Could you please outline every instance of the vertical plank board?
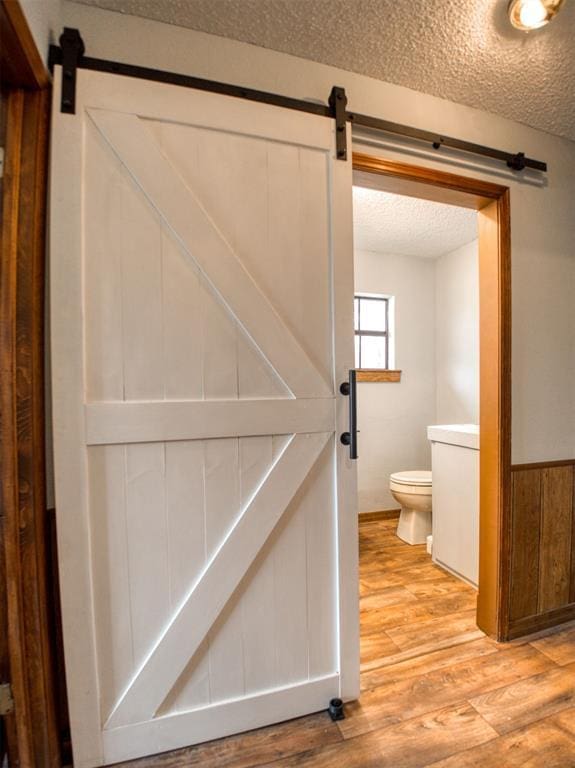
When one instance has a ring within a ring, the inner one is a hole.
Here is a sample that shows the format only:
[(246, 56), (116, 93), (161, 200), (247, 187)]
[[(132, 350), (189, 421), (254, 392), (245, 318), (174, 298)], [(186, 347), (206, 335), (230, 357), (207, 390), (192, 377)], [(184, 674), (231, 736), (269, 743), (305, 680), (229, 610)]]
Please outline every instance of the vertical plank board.
[(542, 513), (539, 592), (538, 611), (542, 612), (563, 606), (569, 602), (570, 588), (572, 509), (573, 499), (573, 466), (545, 468), (542, 472)]
[[(229, 151), (236, 154), (225, 162), (225, 182), (228, 205), (235, 215), (227, 220), (230, 241), (237, 256), (258, 284), (262, 284), (262, 267), (269, 267), (268, 230), (268, 198), (267, 153), (266, 143), (249, 137), (234, 136), (228, 138)], [(246, 334), (239, 329), (238, 334), (238, 385), (240, 398), (272, 397), (289, 396), (289, 391)], [(209, 180), (212, 185), (217, 179), (211, 173)], [(216, 162), (222, 163), (221, 153)], [(211, 194), (222, 195), (212, 190)]]
[[(270, 546), (264, 546), (249, 572), (246, 578), (242, 596), (242, 623), (245, 691), (248, 695), (273, 686), (275, 672), (274, 635), (274, 583), (273, 558), (270, 554)], [(240, 438), (240, 478), (242, 507), (245, 507), (272, 465), (273, 457), (271, 436)]]
[(158, 715), (161, 716), (189, 711), (210, 703), (210, 679), (209, 656), (209, 642), (207, 637), (190, 661), (186, 669), (160, 708)]
[[(203, 399), (203, 336), (202, 295), (199, 270), (193, 259), (193, 255), (186, 252), (168, 227), (162, 222), (162, 250), (163, 334), (165, 399)], [(186, 181), (191, 188), (198, 182), (198, 163), (197, 128), (149, 119), (146, 123), (148, 129), (153, 133), (162, 151)]]
[(315, 364), (327, 382), (331, 382), (333, 373), (332, 362), (332, 312), (331, 299), (332, 293), (329, 216), (328, 156), (325, 152), (304, 148), (299, 148), (299, 177), (301, 208), (301, 226), (300, 235), (301, 263), (304, 267), (300, 276), (298, 290), (304, 310), (305, 325), (310, 332), (306, 335)]
[(268, 220), (267, 218), (268, 252), (273, 255), (273, 261), (268, 259), (267, 265), (262, 265), (262, 274), (261, 278), (266, 295), (272, 297), (276, 308), (281, 317), (287, 321), (309, 356), (310, 352), (305, 335), (311, 330), (302, 328), (306, 311), (301, 292), (301, 281), (306, 275), (306, 270), (301, 258), (301, 212), (299, 166), (299, 151), (297, 147), (281, 144), (267, 143), (267, 154)]
[(238, 390), (240, 399), (274, 398), (289, 397), (290, 392), (286, 385), (243, 331), (238, 327), (237, 345), (238, 363)]
[[(209, 559), (221, 544), (240, 514), (239, 457), (239, 440), (234, 438), (205, 441), (205, 483), (206, 535), (207, 555)], [(230, 602), (209, 633), (209, 649), (210, 695), (212, 703), (240, 695), (244, 691), (241, 612), (237, 594), (232, 597)]]
[(234, 136), (230, 148), (235, 155), (226, 168), (226, 181), (231, 203), (236, 214), (230, 221), (234, 250), (257, 283), (261, 283), (264, 263), (269, 259), (268, 234), (268, 143), (248, 136)]
[[(257, 283), (263, 286), (263, 278), (265, 266), (269, 267), (268, 226), (268, 143), (248, 136), (235, 135), (226, 139), (227, 148), (222, 170), (226, 177), (211, 174), (208, 180), (211, 185), (225, 184), (228, 204), (234, 212), (233, 216), (227, 217), (227, 225), (230, 240), (237, 256)], [(211, 195), (219, 195), (218, 186), (212, 186)], [(223, 155), (219, 151), (217, 162), (221, 163)]]
[(59, 89), (61, 85), (61, 69), (56, 69), (54, 86), (51, 166), (60, 170), (51, 178), (51, 243), (50, 308), (54, 462), (59, 569), (65, 658), (71, 731), (74, 735), (74, 763), (103, 762), (100, 706), (96, 693), (98, 689), (98, 661), (94, 625), (88, 484), (84, 424), (85, 380), (85, 357), (83, 320), (85, 316), (84, 300), (83, 251), (84, 246), (82, 184), (83, 168), (84, 120), (73, 120), (59, 112)]
[[(268, 250), (275, 255), (273, 261), (268, 258), (261, 268), (261, 281), (266, 294), (271, 297), (279, 313), (288, 323), (294, 334), (326, 381), (330, 381), (331, 343), (329, 337), (329, 324), (331, 295), (329, 277), (331, 270), (326, 211), (321, 212), (316, 207), (328, 194), (325, 154), (297, 147), (268, 143)], [(311, 200), (317, 192), (320, 201)]]
[(221, 614), (209, 633), (209, 660), (210, 682), (210, 696), (212, 704), (241, 697), (245, 691), (243, 659), (242, 613), (240, 595), (236, 593)]
[(173, 611), (183, 600), (204, 567), (206, 558), (205, 537), (204, 482), (204, 449), (201, 441), (180, 441), (166, 444), (166, 499), (168, 534), (170, 602)]
[(198, 140), (201, 130), (189, 125), (162, 121), (148, 118), (145, 122), (147, 128), (154, 136), (164, 155), (183, 178), (190, 189), (195, 189), (199, 181), (199, 154)]
[[(204, 443), (200, 441), (186, 441), (166, 444), (166, 497), (168, 517), (170, 589), (172, 610), (179, 604), (198, 576), (206, 561), (205, 499), (204, 478)], [(210, 702), (209, 661), (209, 644), (206, 638), (162, 706), (160, 715), (189, 711)]]
[[(198, 130), (195, 137), (197, 144), (197, 173), (194, 178), (190, 178), (188, 168), (184, 178), (199, 200), (216, 228), (230, 244), (234, 245), (234, 224), (236, 216), (228, 177), (233, 175), (238, 153), (238, 137), (213, 131)], [(237, 338), (240, 331), (234, 317), (222, 300), (202, 276), (204, 301), (204, 398), (209, 399), (234, 399), (238, 397), (238, 365)]]
[(245, 692), (251, 694), (273, 687), (277, 684), (275, 654), (274, 579), (274, 559), (269, 546), (265, 544), (246, 579), (245, 591), (242, 596), (242, 622)]
[[(237, 135), (202, 129), (196, 129), (195, 139), (197, 172), (192, 176), (193, 170), (188, 167), (183, 169), (184, 179), (197, 198), (217, 229), (230, 244), (235, 248), (235, 223), (236, 215), (233, 192), (229, 180), (233, 180), (238, 157), (243, 153), (244, 140)], [(177, 166), (180, 173), (180, 159), (182, 152), (177, 153)]]
[[(153, 123), (153, 128), (163, 150), (201, 202), (208, 214), (241, 258), (247, 248), (265, 250), (265, 232), (254, 238), (254, 232), (259, 232), (266, 221), (267, 191), (265, 174), (266, 166), (265, 143), (244, 137), (229, 135), (182, 126)], [(206, 398), (211, 399), (237, 397), (239, 387), (243, 397), (274, 396), (283, 391), (278, 378), (253, 347), (240, 329), (236, 329), (236, 321), (204, 281), (204, 289), (208, 295), (205, 321), (209, 326), (206, 330)], [(242, 230), (243, 238), (238, 238), (238, 230)], [(234, 344), (238, 345), (240, 351), (233, 351)], [(238, 239), (244, 247), (238, 249)]]
[(537, 610), (539, 582), (539, 560), (541, 513), (541, 471), (537, 469), (512, 472), (512, 520), (511, 543), (512, 560), (511, 565), (511, 595), (510, 616), (512, 620), (535, 614)]
[(170, 231), (162, 225), (162, 283), (164, 372), (164, 393), (166, 399), (203, 399), (203, 344), (201, 288), (199, 271), (174, 238)]
[(204, 440), (205, 491), (206, 543), (206, 554), (208, 561), (220, 545), (240, 513), (239, 482), (239, 450), (237, 438)]
[(106, 663), (99, 666), (100, 701), (102, 721), (105, 722), (127, 685), (134, 671), (133, 642), (131, 624), (130, 595), (126, 509), (124, 445), (93, 447), (89, 449), (89, 503), (91, 526), (95, 620), (97, 645), (99, 657), (106, 659)]
[(278, 686), (308, 679), (307, 579), (306, 524), (304, 509), (300, 506), (301, 496), (299, 491), (284, 514), (284, 518), (277, 529), (274, 546), (274, 601), (276, 672)]
[(252, 497), (266, 477), (273, 463), (272, 436), (257, 436), (255, 437), (243, 437), (239, 439), (239, 464), (240, 502), (242, 509), (248, 505)]
[[(261, 363), (250, 354), (253, 350), (229, 312), (205, 285), (205, 323), (204, 392), (207, 399), (229, 398), (238, 397), (240, 376), (238, 346), (242, 353), (242, 387), (246, 396), (254, 393), (254, 387), (261, 389), (264, 385), (272, 395), (280, 389)], [(236, 222), (240, 216), (231, 216), (223, 211), (235, 211), (233, 191), (234, 170), (238, 155), (238, 139), (203, 133), (201, 137), (200, 164), (204, 163), (209, 172), (200, 174), (201, 180), (195, 188), (207, 210), (218, 224), (226, 228), (223, 234), (237, 248)], [(235, 595), (220, 620), (210, 633), (210, 684), (211, 700), (216, 701), (239, 695), (244, 691), (242, 619), (241, 602)], [(218, 544), (233, 519), (225, 511), (225, 504), (233, 508), (234, 484), (234, 478), (216, 480), (218, 472), (213, 475), (209, 455), (206, 460), (206, 483), (208, 526), (208, 551)], [(224, 498), (228, 488), (228, 500)]]
[(204, 337), (203, 342), (203, 364), (204, 380), (203, 385), (204, 397), (209, 400), (226, 399), (238, 399), (237, 339), (238, 330), (234, 319), (224, 306), (201, 278), (203, 317), (202, 325)]
[(336, 539), (336, 522), (332, 513), (335, 505), (334, 490), (335, 469), (334, 464), (334, 441), (329, 441), (306, 481), (302, 506), (305, 510), (306, 528), (307, 574), (307, 617), (309, 644), (309, 677), (312, 679), (332, 673), (338, 668), (337, 613), (337, 601), (332, 585), (337, 582)]
[(165, 459), (163, 443), (131, 444), (126, 447), (126, 489), (128, 553), (130, 578), (131, 610), (135, 665), (139, 666), (161, 633), (170, 614), (168, 564), (169, 560), (165, 500)]
[(84, 282), (85, 290), (86, 397), (89, 401), (122, 400), (124, 396), (122, 328), (122, 207), (126, 183), (120, 163), (91, 121), (86, 124), (85, 185), (85, 255), (84, 260), (85, 278)]
[(125, 400), (164, 399), (164, 375), (162, 301), (162, 245), (161, 226), (159, 217), (129, 177), (127, 171), (123, 170), (126, 183), (124, 188), (122, 214), (122, 240), (123, 345), (124, 367)]
[(289, 434), (283, 435), (273, 435), (272, 440), (272, 456), (274, 463), (288, 445), (293, 435)]

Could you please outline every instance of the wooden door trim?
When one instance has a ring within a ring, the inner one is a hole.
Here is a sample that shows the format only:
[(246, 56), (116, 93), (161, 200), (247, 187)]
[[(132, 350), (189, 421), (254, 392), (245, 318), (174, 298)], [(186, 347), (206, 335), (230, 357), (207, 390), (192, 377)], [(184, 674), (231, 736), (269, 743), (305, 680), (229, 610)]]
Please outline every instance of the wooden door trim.
[(434, 169), (397, 162), (361, 153), (353, 153), (353, 168), (368, 185), (390, 192), (477, 209), (479, 221), (481, 347), (480, 362), (480, 529), (479, 582), (477, 625), (489, 635), (499, 640), (508, 640), (510, 622), (509, 611), (511, 488), (511, 255), (509, 187)]
[(15, 708), (9, 728), (11, 759), (24, 768), (57, 768), (61, 763), (54, 694), (53, 651), (48, 597), (50, 581), (47, 548), (48, 525), (45, 500), (44, 398), (44, 289), (48, 135), (50, 108), (50, 78), (17, 0), (0, 0), (0, 80), (7, 93), (7, 124), (2, 223), (0, 233), (0, 432), (0, 495), (2, 507), (2, 545), (5, 562), (5, 580), (1, 588), (6, 587), (9, 667)]
[(59, 747), (56, 733), (51, 639), (49, 635), (48, 590), (48, 571), (46, 547), (47, 522), (45, 498), (43, 333), (46, 189), (49, 92), (16, 90), (9, 92), (6, 170), (5, 179), (0, 291), (1, 367), (0, 399), (3, 417), (0, 428), (2, 504), (5, 517), (4, 534), (7, 584), (10, 670), (16, 711), (17, 740), (21, 766), (59, 766)]
[(19, 0), (0, 0), (0, 70), (3, 82), (12, 86), (35, 90), (48, 87), (51, 81), (50, 75), (37, 48), (20, 4)]

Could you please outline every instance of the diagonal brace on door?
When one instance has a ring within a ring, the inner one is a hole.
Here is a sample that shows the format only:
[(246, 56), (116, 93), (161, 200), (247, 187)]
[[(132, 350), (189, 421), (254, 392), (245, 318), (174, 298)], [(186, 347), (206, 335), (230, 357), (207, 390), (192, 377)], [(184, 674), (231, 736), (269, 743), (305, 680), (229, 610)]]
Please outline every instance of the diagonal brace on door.
[(106, 723), (106, 730), (153, 719), (160, 707), (237, 588), (315, 464), (333, 433), (310, 434), (297, 434), (292, 438), (204, 571), (189, 593), (151, 652), (131, 682)]
[(87, 109), (91, 119), (120, 161), (126, 168), (144, 195), (176, 237), (216, 293), (223, 298), (230, 312), (238, 321), (276, 373), (295, 397), (333, 397), (332, 386), (279, 315), (193, 191), (183, 180), (162, 152), (145, 124), (136, 115), (115, 113), (100, 109)]

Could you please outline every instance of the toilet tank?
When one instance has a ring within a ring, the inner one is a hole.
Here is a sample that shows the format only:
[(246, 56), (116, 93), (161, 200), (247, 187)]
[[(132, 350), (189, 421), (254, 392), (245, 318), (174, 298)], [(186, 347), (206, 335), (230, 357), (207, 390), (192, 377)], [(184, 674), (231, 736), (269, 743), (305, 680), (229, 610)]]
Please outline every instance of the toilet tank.
[(479, 539), (479, 426), (472, 424), (457, 425), (441, 425), (428, 427), (428, 435), (432, 448), (432, 500), (433, 562), (476, 587), (478, 583)]

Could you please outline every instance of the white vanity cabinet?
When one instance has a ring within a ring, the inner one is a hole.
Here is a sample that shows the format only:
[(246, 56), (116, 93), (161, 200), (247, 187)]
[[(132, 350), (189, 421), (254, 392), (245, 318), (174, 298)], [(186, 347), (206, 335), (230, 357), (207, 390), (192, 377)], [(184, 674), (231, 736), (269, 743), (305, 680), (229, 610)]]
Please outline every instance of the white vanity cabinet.
[(479, 427), (473, 424), (428, 426), (428, 435), (432, 448), (432, 529), (433, 533), (432, 554), (434, 562), (476, 587), (478, 582), (479, 528)]

